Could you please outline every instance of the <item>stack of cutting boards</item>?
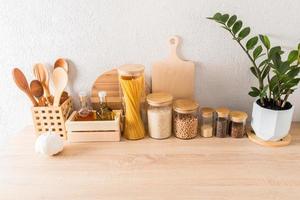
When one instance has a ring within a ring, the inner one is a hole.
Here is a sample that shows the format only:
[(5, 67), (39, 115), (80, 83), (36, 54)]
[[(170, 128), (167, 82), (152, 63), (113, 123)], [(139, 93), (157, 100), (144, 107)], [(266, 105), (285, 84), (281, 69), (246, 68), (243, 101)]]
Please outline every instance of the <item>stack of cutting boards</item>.
[(175, 36), (169, 37), (170, 53), (169, 57), (163, 60), (155, 62), (152, 67), (152, 92), (166, 92), (172, 94), (174, 99), (186, 98), (189, 99), (194, 99), (195, 89), (195, 64), (191, 61), (186, 61), (182, 59), (178, 56), (177, 50), (180, 43), (179, 37)]

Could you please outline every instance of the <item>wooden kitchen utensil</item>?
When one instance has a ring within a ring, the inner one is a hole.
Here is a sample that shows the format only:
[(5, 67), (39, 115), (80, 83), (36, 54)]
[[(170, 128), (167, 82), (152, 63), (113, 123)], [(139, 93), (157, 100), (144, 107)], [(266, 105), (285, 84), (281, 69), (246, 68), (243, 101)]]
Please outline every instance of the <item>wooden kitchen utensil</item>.
[(44, 93), (43, 87), (40, 81), (36, 80), (32, 80), (34, 81), (31, 81), (30, 86), (30, 90), (32, 94), (32, 95), (38, 99), (38, 102), (39, 106), (45, 106), (45, 102), (42, 101)]
[(187, 61), (183, 60), (178, 56), (177, 51), (178, 46), (180, 42), (178, 36), (173, 36), (169, 38), (169, 43), (171, 52), (168, 58), (154, 63), (152, 67), (152, 92), (164, 92), (172, 94), (175, 99), (181, 98), (194, 99), (195, 83), (195, 64), (191, 61)]
[(49, 75), (47, 70), (44, 64), (38, 63), (39, 64), (35, 64), (33, 68), (33, 72), (36, 78), (40, 81), (42, 85), (46, 96), (48, 100), (49, 100), (51, 96), (49, 88)]
[(19, 88), (21, 90), (29, 97), (34, 106), (38, 106), (38, 103), (33, 96), (31, 92), (26, 78), (21, 70), (17, 68), (14, 68), (12, 72), (13, 77), (16, 84)]
[(53, 72), (53, 82), (56, 89), (55, 91), (54, 100), (53, 106), (59, 106), (59, 101), (60, 103), (61, 96), (64, 90), (67, 85), (68, 81), (68, 76), (66, 71), (62, 68), (58, 67), (59, 68), (55, 68)]
[(69, 68), (68, 64), (66, 60), (62, 58), (60, 58), (56, 60), (54, 65), (54, 69), (58, 67), (59, 67), (63, 68), (68, 74)]

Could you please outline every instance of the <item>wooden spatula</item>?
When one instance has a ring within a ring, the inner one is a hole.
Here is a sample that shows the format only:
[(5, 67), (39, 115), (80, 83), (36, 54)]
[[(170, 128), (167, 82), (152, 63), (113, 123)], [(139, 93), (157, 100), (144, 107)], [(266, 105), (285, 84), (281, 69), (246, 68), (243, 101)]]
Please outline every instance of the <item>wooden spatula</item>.
[(59, 68), (55, 68), (53, 72), (53, 81), (56, 91), (55, 89), (54, 101), (53, 106), (59, 106), (61, 96), (64, 90), (67, 85), (68, 81), (68, 76), (66, 71), (62, 68), (58, 67)]
[(195, 64), (191, 61), (186, 61), (180, 58), (177, 53), (177, 49), (180, 42), (179, 38), (176, 36), (169, 37), (170, 53), (169, 57), (164, 60), (159, 61), (155, 62), (152, 66), (152, 92), (164, 92), (169, 93), (173, 95), (174, 99), (185, 98), (192, 99), (194, 98), (195, 82)]
[(29, 97), (34, 106), (38, 106), (38, 103), (33, 96), (31, 92), (26, 78), (21, 70), (17, 68), (14, 68), (12, 72), (13, 78), (16, 84), (19, 88), (21, 90)]

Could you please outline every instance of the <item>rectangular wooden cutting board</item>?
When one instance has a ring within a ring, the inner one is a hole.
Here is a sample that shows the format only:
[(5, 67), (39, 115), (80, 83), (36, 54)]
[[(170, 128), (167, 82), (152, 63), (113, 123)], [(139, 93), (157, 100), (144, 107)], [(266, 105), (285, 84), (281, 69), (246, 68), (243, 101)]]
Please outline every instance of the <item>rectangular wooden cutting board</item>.
[(183, 98), (194, 99), (195, 89), (195, 64), (191, 61), (186, 61), (181, 59), (177, 54), (177, 48), (179, 44), (179, 38), (176, 36), (172, 36), (169, 40), (171, 50), (171, 54), (167, 59), (155, 62), (152, 66), (152, 92), (166, 92), (172, 94), (175, 99)]

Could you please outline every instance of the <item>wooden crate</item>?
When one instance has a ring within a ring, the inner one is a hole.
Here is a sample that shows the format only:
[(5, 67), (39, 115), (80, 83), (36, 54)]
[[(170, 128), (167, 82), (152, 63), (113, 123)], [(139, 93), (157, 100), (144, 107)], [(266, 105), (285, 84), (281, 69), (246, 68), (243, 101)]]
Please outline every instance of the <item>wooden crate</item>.
[(44, 132), (47, 132), (51, 128), (52, 131), (59, 134), (59, 135), (65, 139), (66, 139), (67, 135), (67, 132), (65, 126), (65, 121), (67, 120), (73, 109), (73, 106), (72, 101), (70, 96), (63, 104), (58, 107), (51, 106), (47, 107), (32, 107), (32, 111), (33, 119), (35, 130), (38, 135)]
[(120, 141), (121, 135), (120, 122), (121, 114), (121, 110), (115, 110), (116, 116), (115, 120), (105, 121), (75, 121), (74, 118), (76, 116), (77, 112), (75, 110), (66, 122), (67, 135), (68, 141), (73, 142), (88, 142), (111, 141)]

